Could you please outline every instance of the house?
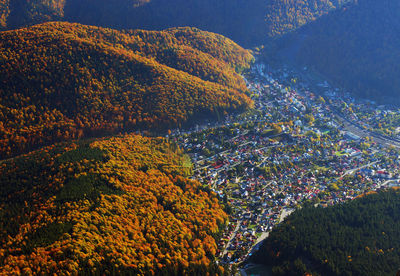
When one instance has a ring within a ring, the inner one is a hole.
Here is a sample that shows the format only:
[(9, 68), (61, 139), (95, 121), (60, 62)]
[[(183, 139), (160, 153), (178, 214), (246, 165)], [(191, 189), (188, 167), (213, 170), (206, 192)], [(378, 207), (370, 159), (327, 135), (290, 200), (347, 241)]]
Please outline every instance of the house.
[(385, 179), (389, 179), (392, 178), (392, 174), (383, 170), (378, 170), (376, 173), (376, 177)]

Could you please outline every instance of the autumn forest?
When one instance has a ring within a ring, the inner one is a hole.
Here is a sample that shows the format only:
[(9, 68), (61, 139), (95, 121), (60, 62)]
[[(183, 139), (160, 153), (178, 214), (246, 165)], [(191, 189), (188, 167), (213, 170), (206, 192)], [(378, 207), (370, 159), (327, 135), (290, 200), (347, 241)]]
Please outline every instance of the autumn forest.
[[(397, 32), (399, 4), (393, 0), (115, 0), (0, 0), (0, 275), (214, 275), (227, 276), (263, 268), (276, 275), (391, 275), (400, 264), (399, 216), (400, 190), (390, 188), (400, 183), (399, 155), (400, 141), (399, 110), (392, 108), (398, 102), (400, 42)], [(382, 98), (392, 107), (378, 106)], [(357, 96), (365, 98), (359, 106)]]
[(47, 23), (24, 29), (0, 33), (0, 111), (0, 157), (5, 158), (45, 145), (55, 142), (87, 137), (95, 137), (136, 130), (165, 130), (183, 125), (200, 114), (207, 114), (211, 118), (228, 111), (237, 111), (244, 110), (252, 104), (246, 93), (245, 83), (238, 73), (248, 67), (253, 58), (250, 53), (228, 39), (218, 35), (191, 28), (170, 29), (162, 32), (146, 31), (133, 31), (121, 32), (113, 30), (68, 23)]
[(224, 270), (213, 263), (216, 247), (215, 239), (226, 222), (227, 218), (214, 193), (203, 189), (199, 182), (186, 179), (191, 169), (190, 161), (182, 154), (181, 150), (163, 139), (147, 138), (140, 136), (125, 135), (119, 137), (54, 145), (8, 161), (0, 163), (0, 182), (2, 186), (0, 193), (0, 274), (29, 274), (36, 273), (66, 275), (71, 274), (118, 275), (122, 273), (133, 275), (173, 275), (180, 274), (203, 275), (207, 272), (223, 275)]

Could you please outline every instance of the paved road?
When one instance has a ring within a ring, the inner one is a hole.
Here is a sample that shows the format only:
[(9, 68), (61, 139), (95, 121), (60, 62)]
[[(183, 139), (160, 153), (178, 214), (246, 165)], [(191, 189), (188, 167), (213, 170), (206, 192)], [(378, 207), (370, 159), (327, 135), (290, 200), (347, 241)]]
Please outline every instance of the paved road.
[[(263, 232), (261, 235), (254, 244), (252, 248), (249, 250), (249, 254), (253, 254), (255, 252), (259, 250), (259, 248), (264, 240), (269, 237), (269, 233), (271, 232), (267, 231), (269, 232)], [(295, 209), (291, 209), (283, 208), (280, 215), (279, 223), (280, 223), (288, 216), (295, 211)]]
[[(214, 159), (218, 156), (221, 156), (230, 151), (232, 151), (229, 149), (224, 151), (223, 151), (216, 154), (210, 157), (202, 159), (197, 161), (197, 164), (201, 163), (199, 162), (210, 161)], [(206, 168), (210, 167), (212, 165), (209, 165), (205, 166), (199, 167), (194, 170), (195, 172), (203, 169)], [(249, 144), (253, 143), (253, 141), (248, 141), (250, 142), (245, 142), (237, 146), (238, 147), (242, 147)]]
[(263, 241), (269, 237), (269, 233), (271, 232), (263, 232), (261, 235), (254, 244), (253, 246), (249, 251), (249, 255), (254, 253), (259, 250), (260, 246), (261, 246)]
[(386, 181), (380, 185), (379, 186), (378, 188), (384, 187), (390, 183), (392, 182), (399, 183), (400, 179), (391, 179)]
[(236, 236), (236, 232), (237, 233), (242, 222), (242, 220), (239, 220), (236, 226), (236, 227), (230, 237), (229, 240), (224, 249), (222, 256), (223, 258), (226, 255), (227, 251), (227, 250), (229, 247), (232, 241), (232, 239)]
[(234, 137), (227, 140), (227, 142), (233, 141), (234, 140), (240, 137), (247, 135), (249, 132), (249, 130), (245, 130), (244, 132)]
[[(201, 162), (213, 160), (216, 156), (221, 156), (230, 151), (231, 150), (226, 150), (224, 151), (219, 153), (212, 156), (208, 158), (202, 159), (198, 161), (197, 160), (197, 164)], [(260, 148), (254, 149), (256, 151), (265, 150), (263, 149), (278, 147), (282, 147), (286, 145), (277, 144), (277, 145), (268, 146)], [(209, 167), (211, 166), (211, 164), (209, 165), (199, 167), (194, 170), (196, 172)], [(238, 147), (241, 147), (248, 144), (253, 143), (251, 140), (250, 142), (246, 142), (239, 145)], [(242, 163), (240, 162), (238, 162), (232, 165), (229, 165), (230, 167), (234, 167)], [(259, 162), (258, 165), (263, 163), (269, 156), (267, 156), (262, 160), (264, 161)]]
[(362, 166), (355, 168), (347, 170), (344, 174), (339, 177), (339, 178), (343, 178), (345, 176), (349, 174), (353, 174), (355, 172), (364, 168), (366, 168), (375, 164), (379, 162), (377, 161), (373, 162), (372, 162), (363, 166)]
[(292, 209), (288, 209), (284, 208), (281, 212), (279, 223), (280, 223), (288, 216), (296, 210)]

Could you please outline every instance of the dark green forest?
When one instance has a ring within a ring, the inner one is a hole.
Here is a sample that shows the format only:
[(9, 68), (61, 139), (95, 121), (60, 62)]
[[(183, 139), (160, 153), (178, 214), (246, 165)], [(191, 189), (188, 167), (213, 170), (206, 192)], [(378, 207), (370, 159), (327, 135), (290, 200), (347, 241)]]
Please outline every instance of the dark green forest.
[(273, 266), (273, 273), (278, 275), (302, 275), (309, 273), (316, 275), (395, 275), (400, 266), (400, 193), (397, 189), (371, 194), (344, 204), (326, 208), (307, 207), (295, 212), (271, 232), (269, 237), (264, 243), (252, 260), (256, 262)]

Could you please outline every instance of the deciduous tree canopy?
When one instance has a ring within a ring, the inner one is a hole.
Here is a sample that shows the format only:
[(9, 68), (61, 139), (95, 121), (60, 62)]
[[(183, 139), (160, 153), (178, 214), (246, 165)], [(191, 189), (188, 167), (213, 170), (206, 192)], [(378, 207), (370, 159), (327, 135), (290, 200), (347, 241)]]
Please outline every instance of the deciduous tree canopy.
[(219, 229), (225, 224), (227, 217), (218, 203), (215, 194), (202, 190), (200, 183), (184, 178), (190, 173), (191, 164), (179, 149), (161, 139), (125, 135), (121, 137), (56, 145), (10, 160), (0, 162), (0, 274), (19, 274), (42, 273), (46, 275), (89, 274), (120, 275), (124, 273), (132, 275), (177, 275), (206, 275), (207, 271), (213, 275), (222, 273), (222, 269), (216, 266), (213, 261), (216, 250), (215, 238), (219, 233)]
[(169, 29), (164, 31), (135, 31), (121, 32), (113, 30), (68, 23), (46, 23), (33, 27), (0, 33), (0, 158), (8, 157), (52, 142), (84, 137), (99, 136), (121, 132), (144, 129), (149, 130), (164, 130), (186, 124), (191, 119), (203, 116), (213, 117), (224, 112), (245, 110), (252, 102), (246, 95), (246, 86), (238, 71), (248, 67), (253, 58), (250, 53), (222, 36), (192, 28)]

